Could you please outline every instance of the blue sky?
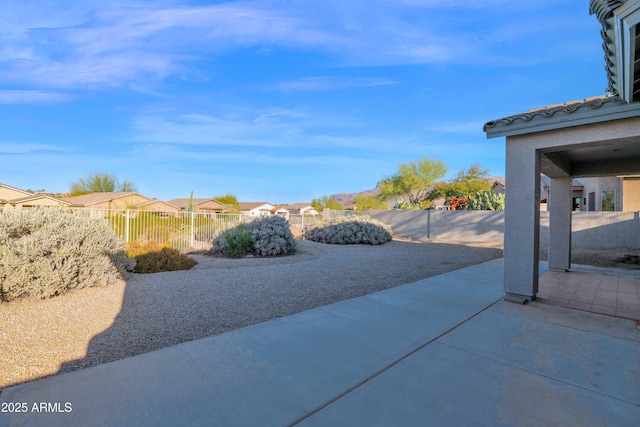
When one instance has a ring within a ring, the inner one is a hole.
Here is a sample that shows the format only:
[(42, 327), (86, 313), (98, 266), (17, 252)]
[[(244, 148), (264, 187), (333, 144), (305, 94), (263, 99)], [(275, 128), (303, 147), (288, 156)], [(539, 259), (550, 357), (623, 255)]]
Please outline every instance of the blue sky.
[(22, 0), (4, 0), (0, 20), (0, 182), (14, 187), (67, 192), (72, 182), (93, 172), (107, 172), (136, 183), (139, 193), (165, 200), (182, 196), (210, 197), (232, 192), (242, 201), (299, 202), (334, 193), (372, 189), (382, 177), (393, 173), (401, 162), (428, 157), (446, 162), (450, 176), (474, 163), (481, 163), (495, 175), (504, 175), (504, 138), (487, 140), (481, 128), (485, 122), (547, 105), (605, 94), (606, 80), (599, 22), (588, 14), (588, 0), (540, 0), (532, 2), (505, 0), (319, 0), (202, 1), (40, 0), (36, 4)]

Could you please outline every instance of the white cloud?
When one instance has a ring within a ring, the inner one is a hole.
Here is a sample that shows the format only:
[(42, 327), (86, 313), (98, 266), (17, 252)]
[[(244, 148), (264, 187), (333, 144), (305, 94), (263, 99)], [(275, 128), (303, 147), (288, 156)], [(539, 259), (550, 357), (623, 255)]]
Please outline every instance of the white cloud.
[[(371, 0), (285, 2), (270, 0), (231, 1), (209, 5), (190, 5), (175, 1), (81, 1), (71, 2), (48, 0), (34, 8), (23, 2), (9, 1), (0, 18), (0, 78), (5, 82), (57, 88), (92, 88), (132, 86), (145, 81), (158, 81), (174, 76), (198, 78), (199, 62), (239, 47), (247, 47), (268, 52), (279, 47), (324, 53), (328, 65), (365, 66), (439, 63), (489, 64), (497, 59), (504, 62), (502, 43), (528, 42), (532, 33), (548, 27), (549, 19), (542, 25), (533, 14), (521, 17), (516, 25), (513, 20), (486, 19), (482, 24), (482, 31), (478, 30), (477, 11), (488, 17), (494, 12), (504, 14), (505, 9), (540, 7), (538, 2), (528, 5), (502, 0)], [(317, 78), (280, 83), (285, 90), (323, 90), (348, 83)], [(448, 13), (445, 22), (441, 19), (447, 8), (467, 13)], [(551, 40), (545, 51), (552, 51), (555, 41)]]
[(73, 98), (69, 95), (64, 93), (43, 91), (39, 90), (0, 90), (0, 104), (31, 104), (67, 102)]
[[(25, 143), (5, 142), (0, 142), (0, 155), (26, 155), (43, 154), (64, 153), (67, 148), (43, 144)], [(9, 165), (4, 164), (3, 168)]]
[(371, 87), (391, 85), (398, 83), (392, 80), (383, 78), (347, 78), (324, 76), (317, 76), (315, 77), (307, 77), (289, 81), (279, 82), (271, 85), (261, 86), (265, 89), (271, 89), (285, 91), (315, 91), (336, 90), (354, 87)]

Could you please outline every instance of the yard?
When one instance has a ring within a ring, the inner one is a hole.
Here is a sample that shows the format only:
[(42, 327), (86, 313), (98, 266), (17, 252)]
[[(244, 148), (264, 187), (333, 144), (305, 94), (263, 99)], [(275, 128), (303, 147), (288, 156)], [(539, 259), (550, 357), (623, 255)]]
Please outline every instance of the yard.
[(394, 240), (383, 245), (329, 245), (299, 240), (299, 250), (295, 255), (278, 258), (230, 259), (191, 254), (200, 263), (191, 270), (144, 275), (131, 273), (127, 280), (106, 288), (87, 288), (47, 300), (26, 299), (0, 304), (0, 361), (0, 389), (15, 384), (113, 361), (224, 332), (388, 288), (501, 257), (502, 249), (491, 245), (468, 245), (457, 243), (423, 243)]

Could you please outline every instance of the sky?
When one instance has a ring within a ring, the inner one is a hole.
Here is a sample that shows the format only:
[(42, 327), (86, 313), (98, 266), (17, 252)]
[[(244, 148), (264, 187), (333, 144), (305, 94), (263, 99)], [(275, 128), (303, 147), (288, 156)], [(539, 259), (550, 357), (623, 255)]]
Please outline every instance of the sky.
[(487, 139), (482, 126), (486, 122), (544, 106), (606, 94), (606, 78), (599, 22), (588, 13), (589, 0), (539, 0), (532, 2), (505, 0), (360, 0), (158, 1), (90, 0), (3, 0), (0, 16), (0, 183), (23, 189), (67, 192), (74, 181), (99, 171), (133, 182), (140, 194), (163, 200), (185, 197), (212, 197), (233, 193), (240, 201), (303, 202), (329, 194), (369, 190), (403, 163), (427, 157), (445, 162), (448, 168), (447, 179), (476, 162), (489, 169), (491, 175), (504, 176), (505, 138)]

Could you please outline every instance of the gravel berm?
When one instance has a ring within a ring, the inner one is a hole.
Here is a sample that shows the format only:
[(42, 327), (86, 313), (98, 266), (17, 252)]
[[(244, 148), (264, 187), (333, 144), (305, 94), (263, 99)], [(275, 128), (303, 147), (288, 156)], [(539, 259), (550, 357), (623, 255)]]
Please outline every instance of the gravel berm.
[(192, 255), (199, 263), (192, 270), (150, 274), (131, 274), (123, 281), (105, 288), (89, 288), (75, 291), (47, 300), (27, 299), (0, 303), (0, 389), (16, 384), (125, 358), (188, 341), (206, 337), (392, 287), (501, 257), (502, 248), (492, 245), (476, 246), (459, 243), (410, 242), (394, 240), (383, 245), (330, 245), (298, 240), (298, 251), (293, 255), (284, 257), (231, 259), (207, 256), (202, 254)]

